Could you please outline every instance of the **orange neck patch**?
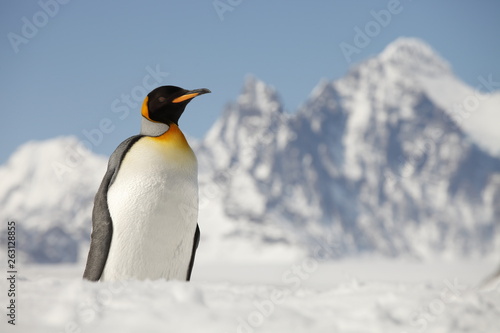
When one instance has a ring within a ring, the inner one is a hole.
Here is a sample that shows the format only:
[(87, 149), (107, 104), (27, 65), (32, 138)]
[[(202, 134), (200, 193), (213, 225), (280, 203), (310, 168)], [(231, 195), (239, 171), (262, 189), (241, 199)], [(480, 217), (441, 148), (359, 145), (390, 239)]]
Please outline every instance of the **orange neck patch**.
[(159, 140), (165, 143), (175, 144), (177, 146), (182, 147), (186, 147), (190, 148), (188, 143), (184, 135), (177, 125), (175, 124), (170, 124), (168, 130), (163, 134), (157, 137), (153, 137), (154, 139)]
[(168, 130), (164, 133), (158, 136), (146, 136), (145, 140), (150, 141), (151, 145), (149, 147), (154, 150), (156, 155), (165, 157), (165, 163), (172, 163), (172, 166), (190, 167), (197, 164), (195, 155), (182, 132), (176, 124), (171, 124)]

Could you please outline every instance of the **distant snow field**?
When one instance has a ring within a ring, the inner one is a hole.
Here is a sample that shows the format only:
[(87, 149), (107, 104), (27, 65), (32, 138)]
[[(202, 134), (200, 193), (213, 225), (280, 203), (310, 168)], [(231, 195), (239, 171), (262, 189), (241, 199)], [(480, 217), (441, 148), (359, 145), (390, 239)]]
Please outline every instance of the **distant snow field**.
[[(261, 332), (395, 332), (399, 333), (430, 332), (463, 332), (492, 333), (500, 331), (500, 285), (493, 283), (479, 291), (477, 287), (496, 264), (488, 261), (416, 263), (375, 259), (355, 259), (324, 263), (309, 258), (292, 263), (268, 264), (221, 264), (202, 263), (196, 266), (190, 283), (175, 281), (127, 281), (112, 283), (93, 283), (81, 280), (83, 265), (27, 265), (19, 269), (16, 326), (9, 325), (5, 316), (0, 325), (0, 332), (234, 332), (240, 333)], [(6, 280), (2, 278), (1, 291), (8, 290)]]

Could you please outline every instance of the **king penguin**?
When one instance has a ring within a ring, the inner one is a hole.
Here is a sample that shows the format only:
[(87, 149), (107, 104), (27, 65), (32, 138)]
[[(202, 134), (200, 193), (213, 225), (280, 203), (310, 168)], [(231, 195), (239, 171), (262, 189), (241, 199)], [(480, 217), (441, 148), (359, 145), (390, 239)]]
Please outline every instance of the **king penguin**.
[(197, 221), (198, 213), (198, 197), (197, 160), (185, 137), (178, 126), (178, 121), (186, 106), (194, 97), (211, 92), (207, 89), (186, 90), (175, 86), (163, 86), (155, 89), (148, 94), (142, 105), (141, 135), (132, 136), (121, 143), (110, 157), (105, 175), (95, 196), (92, 217), (92, 227), (90, 247), (83, 278), (92, 281), (112, 281), (128, 279), (172, 279), (189, 281), (200, 236), (200, 232)]

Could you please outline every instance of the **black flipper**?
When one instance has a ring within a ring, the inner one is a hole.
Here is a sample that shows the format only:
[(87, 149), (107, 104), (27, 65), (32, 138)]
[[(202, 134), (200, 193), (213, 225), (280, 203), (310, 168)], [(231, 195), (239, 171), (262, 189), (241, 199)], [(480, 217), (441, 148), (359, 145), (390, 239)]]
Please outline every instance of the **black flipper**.
[(109, 159), (107, 171), (96, 194), (94, 201), (94, 205), (92, 215), (92, 225), (91, 242), (83, 278), (92, 281), (98, 281), (101, 277), (109, 252), (113, 230), (112, 220), (110, 214), (107, 201), (107, 194), (110, 187), (114, 181), (124, 157), (133, 144), (137, 142), (144, 135), (138, 135), (129, 138), (121, 143), (113, 153)]
[(187, 281), (190, 281), (192, 270), (193, 268), (196, 251), (199, 243), (200, 237), (200, 230), (198, 225), (197, 223), (196, 232), (195, 230), (194, 240), (193, 244), (192, 253), (188, 270), (187, 275)]

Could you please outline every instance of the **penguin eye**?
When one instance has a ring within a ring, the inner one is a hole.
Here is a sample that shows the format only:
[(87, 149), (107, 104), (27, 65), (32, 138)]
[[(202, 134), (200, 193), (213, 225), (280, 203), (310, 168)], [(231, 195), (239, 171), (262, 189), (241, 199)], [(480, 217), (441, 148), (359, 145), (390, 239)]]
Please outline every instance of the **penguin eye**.
[(158, 98), (158, 101), (161, 103), (165, 102), (166, 98), (162, 96)]

